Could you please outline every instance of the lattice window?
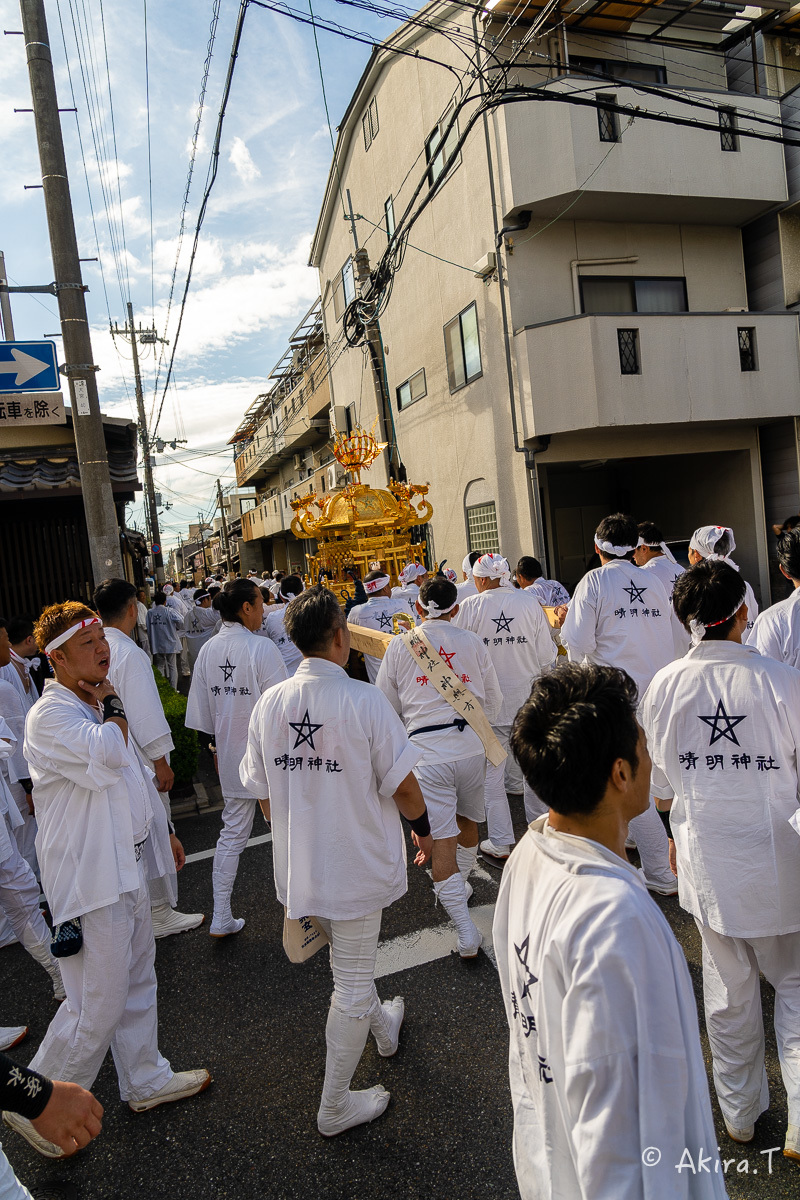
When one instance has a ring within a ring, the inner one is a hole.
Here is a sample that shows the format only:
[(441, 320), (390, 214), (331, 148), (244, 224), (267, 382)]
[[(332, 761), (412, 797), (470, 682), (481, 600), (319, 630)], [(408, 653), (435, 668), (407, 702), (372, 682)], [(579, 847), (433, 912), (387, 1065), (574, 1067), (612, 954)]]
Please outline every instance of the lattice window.
[(495, 502), (488, 503), (467, 507), (468, 540), (470, 552), (475, 551), (482, 553), (499, 553), (499, 541)]
[(738, 342), (741, 371), (754, 371), (758, 370), (756, 354), (756, 330), (752, 327), (739, 327), (738, 332)]
[(639, 350), (639, 329), (618, 329), (617, 334), (621, 374), (632, 375), (641, 373)]
[(599, 103), (597, 114), (600, 140), (607, 142), (618, 142), (620, 138), (618, 115), (613, 109), (603, 107), (603, 102), (616, 105), (617, 99), (616, 94), (598, 92), (596, 96)]

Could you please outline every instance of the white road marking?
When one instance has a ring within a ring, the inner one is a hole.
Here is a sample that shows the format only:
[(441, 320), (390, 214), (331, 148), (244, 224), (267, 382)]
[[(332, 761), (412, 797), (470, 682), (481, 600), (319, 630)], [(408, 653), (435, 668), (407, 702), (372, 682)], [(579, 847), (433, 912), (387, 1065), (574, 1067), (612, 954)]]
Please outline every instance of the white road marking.
[[(186, 864), (208, 859), (213, 857), (215, 853), (215, 848), (207, 850), (193, 853), (186, 856)], [(268, 843), (272, 841), (272, 832), (265, 834), (250, 838), (247, 842), (245, 848), (251, 847)]]

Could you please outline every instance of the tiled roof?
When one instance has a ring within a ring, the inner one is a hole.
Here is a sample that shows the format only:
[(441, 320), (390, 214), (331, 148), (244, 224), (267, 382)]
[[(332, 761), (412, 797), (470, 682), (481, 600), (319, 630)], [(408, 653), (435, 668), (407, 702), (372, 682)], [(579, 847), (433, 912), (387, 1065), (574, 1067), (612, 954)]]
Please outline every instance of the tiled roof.
[[(28, 453), (0, 452), (0, 491), (28, 491), (80, 487), (80, 478), (77, 457), (74, 453), (56, 454), (52, 448), (47, 448), (34, 458)], [(138, 483), (135, 455), (128, 452), (113, 451), (109, 452), (109, 464), (112, 484), (128, 485), (133, 489)]]

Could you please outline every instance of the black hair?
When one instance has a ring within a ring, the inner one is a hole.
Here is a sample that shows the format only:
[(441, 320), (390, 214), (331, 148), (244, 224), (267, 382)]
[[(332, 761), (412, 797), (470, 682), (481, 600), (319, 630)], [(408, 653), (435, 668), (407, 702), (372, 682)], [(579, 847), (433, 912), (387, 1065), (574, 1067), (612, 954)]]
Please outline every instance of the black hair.
[(210, 596), (214, 597), (222, 591), (221, 587), (217, 585), (209, 585), (208, 591)]
[[(621, 513), (617, 513), (608, 516), (601, 521), (595, 533), (595, 541), (604, 541), (616, 546), (628, 545), (635, 548), (639, 538), (638, 527), (631, 516)], [(626, 554), (617, 556), (604, 556), (632, 561), (633, 549)]]
[(17, 616), (9, 619), (6, 626), (8, 633), (9, 641), (12, 645), (16, 645), (24, 641), (34, 633), (34, 622), (26, 617)]
[(111, 621), (118, 619), (124, 615), (131, 601), (136, 599), (137, 591), (136, 587), (125, 579), (117, 578), (109, 578), (102, 581), (95, 589), (93, 595), (93, 604), (103, 621)]
[(783, 531), (778, 538), (777, 546), (779, 562), (789, 576), (795, 579), (800, 579), (800, 527), (793, 527), (792, 529)]
[(237, 579), (227, 582), (215, 598), (212, 604), (220, 613), (223, 620), (232, 623), (236, 622), (243, 624), (239, 615), (244, 603), (254, 603), (260, 595), (259, 589), (255, 583), (248, 579)]
[(484, 552), (482, 551), (473, 551), (468, 555), (470, 568), (472, 568)]
[(181, 579), (178, 584), (179, 589), (180, 588), (184, 588), (189, 586), (188, 581), (185, 579)]
[(433, 601), (441, 609), (446, 609), (456, 603), (458, 595), (457, 586), (443, 575), (435, 575), (422, 584), (419, 594), (419, 602), (423, 604)]
[(543, 576), (543, 570), (542, 565), (539, 560), (532, 556), (522, 556), (517, 563), (515, 574), (526, 579), (535, 580)]
[(287, 575), (281, 581), (280, 586), (280, 590), (285, 596), (290, 594), (296, 597), (302, 593), (303, 589), (303, 583), (299, 575)]
[(154, 592), (153, 597), (153, 605), (164, 605), (166, 602), (166, 594), (163, 590), (159, 590)]
[(672, 601), (677, 616), (688, 630), (690, 620), (695, 619), (710, 627), (706, 630), (703, 640), (725, 640), (732, 629), (735, 615), (745, 598), (746, 593), (745, 584), (741, 576), (735, 569), (725, 562), (703, 560), (691, 567), (679, 577), (675, 584)]
[(290, 603), (286, 610), (285, 621), (285, 630), (291, 640), (306, 657), (316, 652), (323, 652), (328, 649), (337, 629), (346, 626), (345, 615), (333, 592), (320, 585), (315, 585), (304, 592)]
[(8, 628), (8, 623), (6, 619), (0, 616), (0, 630)]
[(665, 540), (662, 532), (653, 522), (645, 521), (638, 524), (638, 534), (643, 540), (645, 544), (650, 545), (651, 544), (658, 545)]
[(258, 587), (266, 606), (273, 602), (273, 596), (270, 588), (266, 586)]
[(588, 815), (596, 809), (604, 796), (613, 765), (619, 759), (627, 760), (635, 774), (639, 766), (638, 749), (639, 728), (636, 720), (637, 688), (630, 676), (622, 670), (606, 666), (571, 663), (537, 678), (527, 700), (517, 714), (511, 731), (510, 746), (528, 783), (546, 805), (563, 816)]

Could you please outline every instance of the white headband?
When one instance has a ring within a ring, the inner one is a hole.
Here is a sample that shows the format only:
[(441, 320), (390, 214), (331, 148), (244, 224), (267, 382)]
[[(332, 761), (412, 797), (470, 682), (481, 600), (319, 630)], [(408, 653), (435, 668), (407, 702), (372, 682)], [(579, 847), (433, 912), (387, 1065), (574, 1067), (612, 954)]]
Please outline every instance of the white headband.
[(677, 561), (669, 548), (665, 542), (646, 542), (642, 537), (639, 540), (638, 546), (643, 546), (654, 549), (660, 549), (667, 559), (672, 563), (677, 565)]
[(424, 565), (420, 564), (416, 564), (416, 576), (420, 577), (428, 573), (427, 569)]
[(405, 584), (412, 582), (417, 576), (417, 565), (414, 563), (409, 563), (403, 568), (398, 577)]
[(449, 607), (443, 608), (439, 608), (435, 601), (431, 600), (424, 602), (418, 599), (417, 602), (420, 608), (424, 610), (430, 618), (435, 618), (444, 615), (452, 611), (458, 604), (457, 600), (452, 603)]
[(638, 547), (631, 545), (617, 546), (599, 538), (595, 534), (595, 544), (598, 549), (607, 556), (618, 557), (623, 557)]
[(102, 624), (101, 618), (97, 617), (83, 620), (68, 629), (50, 641), (45, 648), (45, 653), (49, 656), (53, 650), (59, 647), (76, 634), (87, 627), (96, 624)]
[(443, 573), (446, 578), (453, 583), (457, 585), (457, 575), (455, 571), (451, 568), (446, 568)]
[(285, 594), (281, 588), (279, 588), (278, 596), (285, 602), (289, 602), (305, 591), (305, 584), (301, 579), (301, 591), (297, 593), (290, 592)]
[(464, 559), (462, 563), (462, 572), (466, 575), (472, 575), (472, 567), (470, 563), (470, 556), (471, 555), (467, 554)]
[(501, 579), (506, 572), (510, 577), (510, 568), (505, 558), (499, 554), (490, 553), (483, 556), (475, 562), (472, 571), (474, 578), (493, 578)]
[(382, 590), (391, 583), (390, 576), (383, 575), (378, 578), (364, 583), (365, 591), (369, 594), (373, 594)]
[(707, 629), (718, 626), (732, 619), (740, 609), (745, 602), (746, 597), (744, 597), (737, 604), (733, 611), (724, 618), (716, 621), (710, 622), (706, 624), (695, 618), (690, 619), (689, 624), (689, 628), (692, 640), (692, 646), (696, 646), (702, 641)]
[(170, 584), (165, 584), (163, 589), (165, 594), (169, 595), (174, 592), (174, 587)]
[(697, 529), (693, 534), (688, 547), (694, 550), (707, 560), (728, 562), (731, 566), (735, 566), (726, 555), (716, 553), (715, 548), (720, 539), (726, 532), (729, 536), (729, 543), (728, 554), (732, 553), (736, 547), (733, 531), (730, 527), (717, 526), (705, 526)]

